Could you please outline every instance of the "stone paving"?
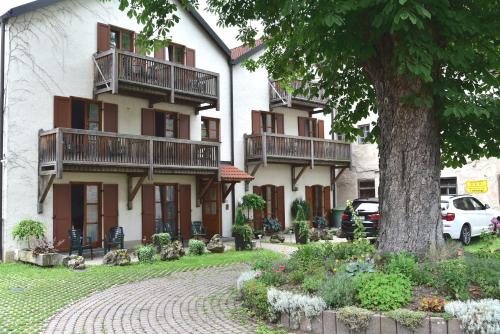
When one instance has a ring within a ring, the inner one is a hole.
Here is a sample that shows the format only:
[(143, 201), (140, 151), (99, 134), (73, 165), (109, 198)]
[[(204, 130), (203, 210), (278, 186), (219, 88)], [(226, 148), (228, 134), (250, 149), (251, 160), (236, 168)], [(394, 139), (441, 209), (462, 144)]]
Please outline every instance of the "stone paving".
[(69, 306), (49, 320), (45, 333), (72, 333), (76, 334), (85, 333), (184, 333), (221, 333), (255, 333), (255, 324), (237, 317), (238, 302), (236, 301), (234, 289), (236, 280), (240, 273), (248, 269), (246, 265), (231, 265), (174, 273), (166, 277), (117, 286), (90, 296)]

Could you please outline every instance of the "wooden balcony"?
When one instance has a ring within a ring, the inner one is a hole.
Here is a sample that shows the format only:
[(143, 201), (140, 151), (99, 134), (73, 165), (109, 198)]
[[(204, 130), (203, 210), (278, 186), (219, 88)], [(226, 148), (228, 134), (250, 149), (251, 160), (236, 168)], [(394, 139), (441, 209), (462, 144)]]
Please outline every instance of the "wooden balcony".
[[(299, 94), (293, 94), (282, 88), (278, 81), (274, 80), (275, 81), (269, 81), (270, 89), (270, 109), (277, 107), (282, 106), (310, 111), (314, 111), (316, 109), (323, 109), (327, 103), (327, 99), (320, 94), (320, 96), (312, 97), (307, 96)], [(300, 88), (300, 82), (296, 82), (291, 85), (294, 90)]]
[(93, 55), (94, 67), (94, 91), (95, 95), (108, 92), (139, 97), (148, 99), (151, 105), (159, 102), (180, 103), (194, 106), (197, 111), (207, 109), (215, 108), (219, 111), (220, 89), (219, 74), (162, 60), (136, 54), (131, 52), (113, 49), (103, 52)]
[(323, 166), (349, 166), (351, 158), (351, 149), (350, 144), (338, 141), (315, 138), (304, 137), (275, 134), (259, 134), (255, 135), (245, 135), (245, 147), (246, 161), (247, 165), (251, 163), (263, 164), (272, 163), (282, 163), (300, 166), (306, 165), (313, 167), (316, 165)]
[(63, 171), (108, 172), (122, 172), (134, 175), (148, 175), (151, 179), (154, 174), (175, 174), (218, 175), (219, 171), (220, 151), (220, 143), (205, 142), (134, 135), (128, 135), (105, 132), (74, 129), (57, 128), (49, 131), (41, 131), (39, 135), (39, 175), (55, 175), (61, 178)]

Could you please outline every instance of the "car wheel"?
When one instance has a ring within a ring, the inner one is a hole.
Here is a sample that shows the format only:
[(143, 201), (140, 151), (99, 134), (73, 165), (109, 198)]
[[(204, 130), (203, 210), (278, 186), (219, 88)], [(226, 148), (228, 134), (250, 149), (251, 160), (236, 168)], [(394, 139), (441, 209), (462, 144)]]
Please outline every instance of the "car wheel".
[(468, 225), (464, 225), (461, 230), (460, 238), (463, 244), (465, 245), (469, 245), (471, 241), (471, 230), (469, 226)]

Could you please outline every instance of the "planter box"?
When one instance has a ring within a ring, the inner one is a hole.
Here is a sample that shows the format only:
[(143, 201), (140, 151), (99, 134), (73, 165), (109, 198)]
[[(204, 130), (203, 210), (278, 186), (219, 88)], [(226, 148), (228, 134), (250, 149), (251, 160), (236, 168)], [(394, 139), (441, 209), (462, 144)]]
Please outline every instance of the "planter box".
[[(348, 328), (342, 322), (337, 319), (335, 311), (327, 310), (322, 312), (319, 316), (311, 320), (306, 319), (302, 319), (300, 325), (300, 331), (318, 334), (351, 334)], [(421, 327), (414, 332), (420, 334), (462, 334), (465, 332), (460, 329), (458, 319), (445, 320), (444, 318), (428, 317), (424, 319)], [(367, 329), (360, 333), (367, 334), (401, 334), (412, 333), (412, 331), (402, 326), (394, 320), (383, 315), (378, 314), (374, 314)], [(281, 316), (281, 323), (285, 328), (290, 328), (290, 323), (289, 316), (285, 314)]]
[(34, 264), (43, 267), (48, 267), (55, 266), (61, 264), (62, 259), (62, 255), (57, 253), (41, 254), (34, 256), (32, 250), (19, 250), (18, 255), (18, 261)]

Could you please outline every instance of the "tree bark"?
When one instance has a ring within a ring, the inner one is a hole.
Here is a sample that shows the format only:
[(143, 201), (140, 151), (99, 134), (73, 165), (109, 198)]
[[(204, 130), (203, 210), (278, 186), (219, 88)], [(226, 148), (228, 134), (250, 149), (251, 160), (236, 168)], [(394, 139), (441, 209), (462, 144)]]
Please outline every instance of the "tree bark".
[(378, 102), (378, 125), (380, 129), (379, 154), (380, 186), (379, 192), (381, 223), (378, 241), (380, 251), (386, 252), (408, 251), (418, 255), (422, 255), (433, 249), (441, 247), (443, 242), (440, 202), (440, 137), (437, 111), (433, 108), (415, 106), (407, 97), (413, 94), (422, 96), (423, 88), (420, 80), (396, 75), (388, 77), (386, 72), (382, 75), (373, 77)]

